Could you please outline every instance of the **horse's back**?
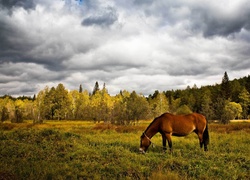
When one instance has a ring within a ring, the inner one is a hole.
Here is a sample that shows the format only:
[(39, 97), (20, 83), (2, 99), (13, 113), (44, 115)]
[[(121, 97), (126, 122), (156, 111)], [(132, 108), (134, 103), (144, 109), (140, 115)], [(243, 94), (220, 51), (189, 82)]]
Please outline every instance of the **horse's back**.
[(174, 115), (169, 113), (165, 113), (160, 117), (162, 121), (162, 127), (163, 131), (168, 132), (174, 134), (172, 135), (182, 136), (186, 135), (192, 132), (196, 129), (200, 127), (200, 126), (204, 126), (206, 124), (206, 120), (204, 116), (200, 114), (196, 113), (189, 114), (185, 115)]

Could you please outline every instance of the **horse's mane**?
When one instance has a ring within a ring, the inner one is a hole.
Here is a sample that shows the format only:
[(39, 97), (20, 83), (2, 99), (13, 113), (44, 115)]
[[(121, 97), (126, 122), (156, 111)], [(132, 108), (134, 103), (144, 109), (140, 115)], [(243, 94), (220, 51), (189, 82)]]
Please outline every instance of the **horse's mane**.
[(163, 113), (163, 114), (155, 118), (149, 125), (144, 132), (148, 132), (147, 131), (152, 125), (153, 124), (158, 120), (164, 116), (168, 114), (172, 114), (170, 113)]

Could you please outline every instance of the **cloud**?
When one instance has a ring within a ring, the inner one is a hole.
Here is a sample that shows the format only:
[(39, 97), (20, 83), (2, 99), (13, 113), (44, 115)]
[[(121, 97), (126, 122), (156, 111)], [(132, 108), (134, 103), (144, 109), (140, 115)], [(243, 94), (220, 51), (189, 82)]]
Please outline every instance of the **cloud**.
[(11, 0), (5, 1), (7, 0), (0, 0), (0, 6), (4, 7), (5, 8), (9, 9), (17, 7), (23, 7), (25, 9), (29, 9), (34, 8), (35, 4), (36, 3), (32, 0)]
[(235, 2), (202, 0), (196, 1), (168, 1), (156, 0), (115, 1), (85, 0), (81, 5), (73, 0), (56, 0), (16, 1), (12, 0), (8, 2), (0, 1), (0, 94), (32, 95), (36, 93), (47, 85), (54, 86), (61, 82), (69, 89), (78, 89), (80, 84), (92, 92), (95, 81), (99, 81), (99, 85), (105, 83), (111, 94), (115, 94), (124, 89), (148, 95), (157, 89), (161, 91), (191, 86), (195, 83), (201, 85), (219, 83), (225, 71), (233, 78), (247, 76), (249, 72), (250, 43), (249, 2), (244, 0)]
[(208, 4), (204, 6), (197, 10), (193, 11), (195, 13), (191, 16), (199, 16), (200, 19), (195, 23), (196, 27), (201, 28), (205, 37), (213, 36), (217, 35), (224, 36), (228, 36), (235, 33), (239, 33), (242, 29), (249, 29), (250, 19), (249, 21), (250, 13), (250, 3), (245, 1), (246, 2), (242, 2), (238, 1), (240, 2), (228, 2), (212, 4)]
[(166, 26), (171, 26), (182, 23), (186, 23), (185, 28), (196, 33), (201, 32), (205, 37), (209, 37), (218, 35), (223, 36), (227, 36), (231, 34), (240, 32), (243, 29), (249, 29), (250, 21), (250, 2), (246, 0), (237, 1), (233, 2), (223, 1), (191, 1), (163, 1), (159, 0), (153, 1), (145, 1), (135, 0), (135, 6), (139, 6), (143, 8), (144, 14), (150, 17), (152, 16), (157, 17), (159, 21), (158, 25), (163, 27)]
[(106, 10), (100, 13), (101, 14), (91, 15), (91, 16), (84, 19), (81, 24), (84, 26), (90, 26), (95, 25), (105, 27), (107, 27), (115, 23), (118, 19), (116, 11), (111, 7), (109, 7), (105, 9)]

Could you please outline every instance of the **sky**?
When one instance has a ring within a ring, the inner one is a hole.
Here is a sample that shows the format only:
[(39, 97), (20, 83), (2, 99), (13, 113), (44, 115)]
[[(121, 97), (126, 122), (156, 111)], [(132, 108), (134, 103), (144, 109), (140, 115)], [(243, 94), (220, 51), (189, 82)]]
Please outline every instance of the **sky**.
[(0, 0), (0, 95), (23, 95), (32, 96), (47, 87), (55, 87), (61, 82), (68, 90), (78, 90), (80, 85), (91, 93), (97, 80), (101, 89), (104, 83), (111, 95), (117, 94), (122, 90), (134, 91), (146, 95), (153, 94), (155, 90), (164, 91), (169, 90), (184, 89), (188, 86), (192, 87), (194, 84), (199, 87), (207, 85), (220, 84), (225, 71), (228, 75), (230, 80), (250, 75), (250, 0), (220, 0), (211, 0), (83, 0)]

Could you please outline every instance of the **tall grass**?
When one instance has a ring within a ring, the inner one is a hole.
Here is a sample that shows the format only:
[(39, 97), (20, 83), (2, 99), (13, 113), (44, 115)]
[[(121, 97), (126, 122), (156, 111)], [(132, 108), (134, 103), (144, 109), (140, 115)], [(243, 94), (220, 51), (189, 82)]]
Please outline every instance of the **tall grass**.
[(211, 124), (209, 127), (210, 133), (210, 143), (208, 152), (202, 151), (199, 147), (198, 139), (195, 134), (180, 138), (173, 137), (173, 153), (163, 153), (161, 146), (161, 136), (158, 134), (151, 139), (157, 146), (150, 147), (148, 153), (144, 155), (138, 153), (140, 135), (148, 124), (142, 124), (134, 126), (116, 126), (104, 124), (95, 124), (88, 122), (52, 122), (39, 125), (31, 125), (30, 123), (16, 124), (0, 123), (0, 179), (3, 177), (11, 179), (250, 179), (249, 171), (250, 167), (249, 149), (250, 147), (250, 125), (242, 123), (238, 124), (222, 125)]

